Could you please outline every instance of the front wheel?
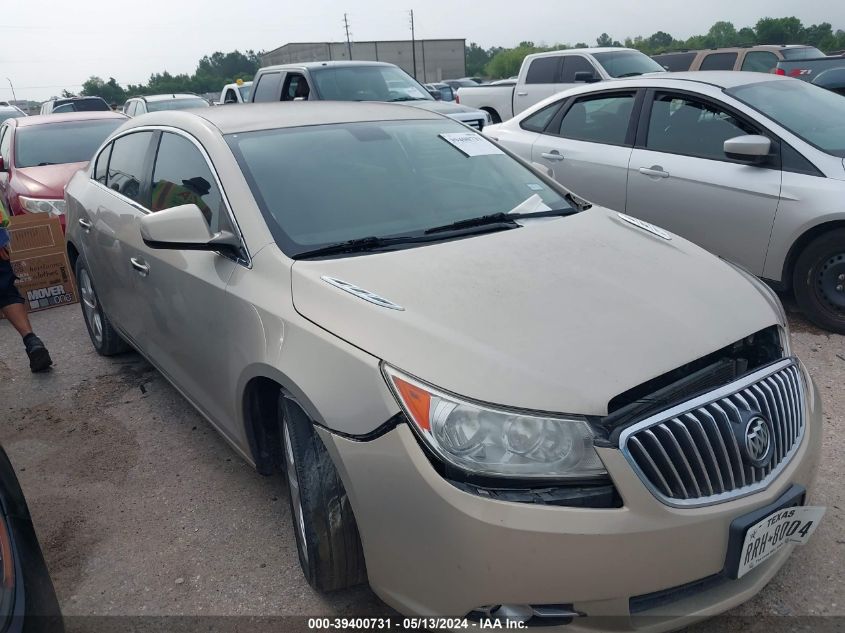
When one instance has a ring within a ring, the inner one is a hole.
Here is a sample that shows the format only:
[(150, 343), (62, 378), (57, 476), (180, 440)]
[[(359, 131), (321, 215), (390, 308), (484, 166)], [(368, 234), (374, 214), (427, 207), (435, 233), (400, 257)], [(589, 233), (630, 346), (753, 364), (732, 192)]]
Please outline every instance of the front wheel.
[(813, 240), (806, 246), (797, 259), (793, 274), (794, 293), (798, 304), (809, 320), (822, 328), (845, 335), (845, 229), (836, 229), (823, 234)]
[(363, 553), (357, 526), (347, 494), (337, 471), (322, 441), (316, 433), (310, 420), (296, 404), (281, 396), (279, 405), (286, 477), (288, 485), (291, 514), (301, 569), (313, 589), (326, 592), (342, 589), (366, 582), (367, 578)]
[(104, 356), (113, 356), (127, 351), (131, 348), (121, 337), (111, 324), (104, 311), (98, 297), (86, 263), (81, 255), (76, 261), (75, 274), (81, 297), (81, 304), (83, 315), (93, 346), (98, 353)]

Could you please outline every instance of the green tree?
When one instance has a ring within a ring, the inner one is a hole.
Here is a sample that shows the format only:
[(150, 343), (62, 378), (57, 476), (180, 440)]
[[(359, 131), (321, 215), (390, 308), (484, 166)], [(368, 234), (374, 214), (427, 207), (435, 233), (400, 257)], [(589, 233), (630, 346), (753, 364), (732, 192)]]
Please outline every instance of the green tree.
[(664, 51), (672, 47), (673, 41), (673, 37), (669, 34), (662, 31), (658, 31), (650, 36), (646, 41), (647, 41), (650, 52), (655, 53)]
[(110, 77), (108, 81), (104, 82), (100, 77), (92, 76), (83, 83), (81, 95), (90, 96), (98, 96), (102, 98), (109, 104), (121, 104), (126, 100), (127, 96), (125, 89), (121, 87), (113, 77)]
[(771, 18), (766, 17), (759, 20), (756, 25), (755, 30), (758, 44), (798, 44), (802, 43), (805, 30), (800, 20), (795, 17)]
[(622, 45), (620, 42), (612, 39), (611, 36), (606, 33), (602, 33), (596, 40), (598, 47), (621, 47)]
[(708, 32), (708, 36), (712, 41), (714, 47), (723, 47), (734, 46), (737, 44), (738, 34), (733, 24), (728, 21), (718, 21), (712, 25)]
[(490, 61), (487, 65), (485, 71), (486, 75), (493, 78), (506, 78), (518, 74), (523, 61), (527, 55), (539, 52), (543, 52), (550, 49), (535, 47), (533, 42), (522, 42), (517, 48), (501, 50)]
[(472, 42), (467, 46), (465, 51), (466, 63), (466, 71), (468, 76), (477, 76), (483, 74), (486, 66), (489, 62), (491, 58), (491, 54), (476, 43)]

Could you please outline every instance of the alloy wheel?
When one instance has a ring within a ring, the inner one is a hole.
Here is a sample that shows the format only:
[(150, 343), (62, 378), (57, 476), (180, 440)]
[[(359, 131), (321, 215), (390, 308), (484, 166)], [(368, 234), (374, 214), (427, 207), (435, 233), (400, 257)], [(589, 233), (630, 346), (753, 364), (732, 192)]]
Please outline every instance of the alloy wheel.
[(292, 445), (287, 423), (283, 423), (283, 429), (286, 460), (286, 472), (290, 497), (291, 495), (291, 504), (294, 510), (294, 520), (300, 537), (301, 551), (304, 559), (307, 564), (308, 560), (308, 550), (305, 532), (304, 517), (300, 496), (300, 489), (295, 460), (292, 449)]
[(83, 267), (80, 272), (80, 278), (79, 280), (85, 317), (90, 326), (92, 335), (98, 347), (102, 345), (103, 341), (103, 321), (96, 293), (87, 270)]

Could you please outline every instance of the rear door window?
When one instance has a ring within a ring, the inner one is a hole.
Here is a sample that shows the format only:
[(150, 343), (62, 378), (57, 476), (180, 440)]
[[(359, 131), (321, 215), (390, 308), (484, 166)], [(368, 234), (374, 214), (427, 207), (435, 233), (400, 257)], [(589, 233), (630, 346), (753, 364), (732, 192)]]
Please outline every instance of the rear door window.
[(558, 79), (559, 75), (559, 68), (562, 57), (558, 56), (552, 57), (541, 57), (533, 60), (530, 64), (526, 77), (526, 84), (548, 84), (559, 83)]
[(561, 107), (562, 101), (558, 101), (541, 109), (533, 114), (527, 117), (520, 123), (520, 127), (526, 130), (536, 132), (543, 132), (546, 128), (552, 119)]
[(693, 52), (685, 53), (672, 53), (653, 56), (653, 59), (657, 62), (669, 72), (679, 72), (688, 71), (691, 67), (697, 53)]
[(576, 101), (562, 118), (557, 134), (563, 138), (604, 144), (625, 145), (634, 102), (634, 93), (583, 98)]
[(741, 70), (745, 71), (769, 73), (775, 68), (778, 62), (778, 58), (774, 53), (767, 51), (751, 51), (746, 54), (741, 67)]
[(737, 52), (731, 53), (711, 53), (704, 58), (700, 66), (700, 70), (733, 70), (735, 64), (737, 59)]
[(594, 76), (597, 73), (591, 63), (584, 57), (580, 55), (567, 55), (563, 57), (562, 75), (560, 83), (576, 83), (576, 73), (581, 72), (587, 72)]
[(279, 94), (281, 81), (281, 75), (278, 71), (271, 73), (266, 73), (260, 76), (257, 84), (254, 88), (253, 102), (266, 102), (275, 101), (279, 98)]
[(144, 168), (150, 143), (154, 132), (136, 132), (120, 137), (114, 141), (108, 169), (107, 186), (113, 190), (132, 200), (144, 206), (149, 208), (144, 191)]

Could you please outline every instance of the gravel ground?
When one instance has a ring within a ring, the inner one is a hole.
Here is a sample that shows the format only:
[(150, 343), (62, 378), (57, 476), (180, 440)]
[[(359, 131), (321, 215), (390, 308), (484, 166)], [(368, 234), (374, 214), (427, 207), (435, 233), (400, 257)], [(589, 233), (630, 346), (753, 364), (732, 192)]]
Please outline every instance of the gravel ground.
[[(134, 353), (106, 360), (92, 350), (78, 305), (33, 314), (33, 325), (49, 346), (56, 365), (51, 374), (30, 375), (17, 337), (7, 322), (0, 322), (0, 438), (18, 472), (70, 630), (94, 630), (96, 621), (83, 616), (340, 615), (390, 613), (366, 587), (323, 596), (310, 589), (299, 570), (285, 489), (277, 478), (265, 478), (254, 472), (154, 369)], [(818, 630), (824, 624), (845, 625), (845, 503), (842, 480), (845, 475), (845, 337), (824, 333), (792, 314), (794, 348), (817, 381), (825, 406), (824, 454), (812, 503), (829, 507), (827, 515), (808, 545), (797, 550), (783, 570), (759, 596), (732, 612), (731, 617), (696, 627), (697, 631)], [(167, 630), (195, 630), (196, 620), (168, 620)], [(241, 630), (257, 630), (255, 622)], [(808, 617), (836, 615), (837, 619)]]

